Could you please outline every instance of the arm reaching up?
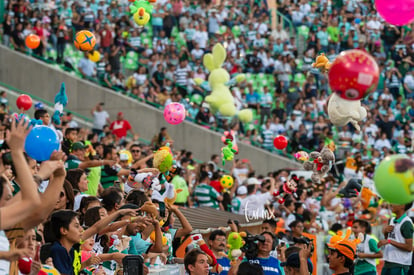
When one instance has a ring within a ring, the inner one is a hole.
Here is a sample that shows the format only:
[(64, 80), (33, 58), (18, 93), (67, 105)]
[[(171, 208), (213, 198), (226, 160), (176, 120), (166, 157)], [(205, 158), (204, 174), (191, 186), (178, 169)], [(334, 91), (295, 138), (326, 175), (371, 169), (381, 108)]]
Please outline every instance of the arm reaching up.
[[(7, 229), (24, 220), (31, 214), (30, 210), (40, 206), (40, 198), (37, 190), (37, 186), (34, 180), (29, 167), (26, 161), (23, 153), (24, 151), (24, 146), (26, 138), (31, 129), (27, 121), (21, 120), (16, 124), (16, 120), (12, 120), (11, 130), (7, 132), (6, 141), (11, 150), (11, 155), (16, 171), (17, 176), (16, 180), (19, 184), (21, 188), (21, 200), (1, 208), (0, 211), (0, 229)], [(3, 188), (4, 192), (10, 192), (9, 188)]]
[(46, 220), (47, 218), (53, 210), (59, 198), (60, 191), (62, 190), (66, 174), (66, 171), (64, 167), (65, 155), (62, 151), (52, 153), (50, 160), (42, 163), (38, 175), (43, 179), (49, 179), (49, 183), (44, 193), (40, 195), (42, 203), (38, 208), (33, 209), (32, 213), (29, 218), (24, 221), (23, 225), (25, 229), (31, 228)]

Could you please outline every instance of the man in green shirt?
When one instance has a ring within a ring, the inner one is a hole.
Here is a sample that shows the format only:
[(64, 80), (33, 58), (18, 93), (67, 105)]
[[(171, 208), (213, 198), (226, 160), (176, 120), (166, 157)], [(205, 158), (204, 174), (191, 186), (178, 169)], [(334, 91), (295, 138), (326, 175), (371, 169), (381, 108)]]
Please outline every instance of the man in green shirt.
[(370, 235), (371, 231), (371, 226), (367, 221), (363, 220), (355, 220), (352, 226), (352, 230), (356, 238), (363, 233), (364, 239), (361, 243), (357, 245), (356, 262), (355, 260), (354, 273), (356, 275), (377, 275), (375, 259), (383, 257), (381, 250), (377, 246), (377, 241)]
[(172, 179), (171, 183), (174, 186), (175, 190), (181, 189), (182, 191), (178, 193), (176, 199), (175, 204), (180, 206), (184, 206), (187, 204), (189, 196), (189, 192), (188, 187), (186, 180), (182, 177), (182, 171), (180, 171), (179, 175), (177, 175)]
[(223, 198), (211, 185), (209, 185), (210, 180), (207, 172), (201, 172), (200, 179), (200, 184), (195, 187), (194, 194), (195, 198), (198, 203), (200, 207), (209, 207), (217, 209), (221, 208), (220, 205)]
[(85, 169), (91, 167), (97, 167), (103, 165), (114, 165), (116, 161), (108, 160), (89, 160), (85, 159), (85, 154), (88, 147), (81, 142), (75, 142), (72, 146), (72, 151), (68, 157), (65, 163), (65, 169), (67, 170), (79, 168), (81, 169)]

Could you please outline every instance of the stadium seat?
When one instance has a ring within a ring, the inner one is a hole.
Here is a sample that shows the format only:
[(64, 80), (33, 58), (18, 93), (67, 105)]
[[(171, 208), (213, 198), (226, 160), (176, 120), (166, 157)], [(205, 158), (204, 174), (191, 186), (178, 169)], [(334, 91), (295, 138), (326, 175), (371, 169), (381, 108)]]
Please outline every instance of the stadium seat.
[(302, 73), (296, 73), (294, 77), (294, 81), (299, 83), (301, 87), (303, 84), (306, 80), (306, 76)]

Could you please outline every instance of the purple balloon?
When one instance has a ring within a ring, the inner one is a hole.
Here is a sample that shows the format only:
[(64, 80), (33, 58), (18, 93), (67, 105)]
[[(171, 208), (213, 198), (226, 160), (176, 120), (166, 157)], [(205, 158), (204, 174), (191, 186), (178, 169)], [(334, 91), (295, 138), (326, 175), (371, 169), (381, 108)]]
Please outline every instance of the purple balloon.
[(401, 26), (406, 25), (414, 21), (414, 0), (376, 0), (375, 5), (378, 12), (384, 20), (393, 25)]

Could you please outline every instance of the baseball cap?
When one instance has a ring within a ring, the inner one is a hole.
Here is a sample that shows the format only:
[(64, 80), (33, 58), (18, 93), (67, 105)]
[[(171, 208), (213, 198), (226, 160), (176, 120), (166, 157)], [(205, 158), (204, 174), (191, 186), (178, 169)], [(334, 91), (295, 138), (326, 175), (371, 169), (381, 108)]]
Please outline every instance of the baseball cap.
[[(289, 255), (286, 261), (287, 262), (282, 262), (280, 265), (283, 267), (287, 267), (300, 268), (300, 260), (299, 253), (293, 253)], [(308, 270), (311, 274), (313, 272), (313, 268), (311, 263), (308, 260), (307, 262)]]
[(123, 112), (117, 112), (119, 113), (116, 115), (121, 116), (123, 115)]
[(127, 161), (129, 158), (127, 154), (125, 153), (120, 153), (120, 157), (119, 155), (121, 161)]
[(237, 191), (237, 195), (245, 195), (247, 194), (247, 190), (246, 186), (242, 186), (238, 187)]
[(79, 150), (88, 148), (89, 147), (85, 145), (81, 142), (75, 142), (74, 144), (73, 142), (72, 149), (73, 150)]
[(352, 229), (348, 228), (345, 236), (342, 236), (342, 232), (340, 230), (336, 235), (332, 236), (330, 242), (326, 245), (330, 248), (329, 249), (337, 251), (346, 257), (351, 260), (355, 259), (356, 250), (357, 246), (361, 241), (359, 238), (353, 240), (349, 240), (349, 236), (351, 235), (351, 230)]
[(253, 178), (249, 178), (247, 181), (247, 185), (253, 185), (257, 184), (255, 185), (260, 185), (260, 183), (257, 178), (251, 177)]

